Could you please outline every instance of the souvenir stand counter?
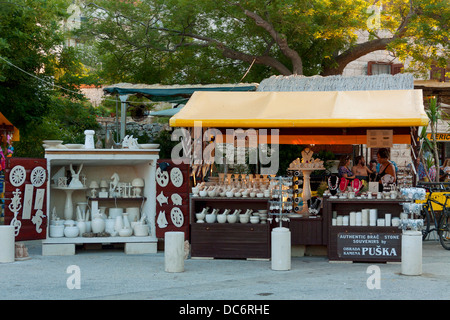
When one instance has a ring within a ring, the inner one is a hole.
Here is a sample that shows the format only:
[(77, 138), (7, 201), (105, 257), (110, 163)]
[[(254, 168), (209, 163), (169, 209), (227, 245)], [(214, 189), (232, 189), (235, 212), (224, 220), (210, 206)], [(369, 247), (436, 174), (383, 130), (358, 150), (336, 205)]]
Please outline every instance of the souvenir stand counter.
[(156, 192), (155, 179), (156, 165), (159, 155), (158, 145), (154, 145), (154, 149), (73, 149), (81, 145), (68, 146), (72, 149), (60, 145), (47, 147), (45, 153), (49, 175), (47, 207), (47, 214), (49, 221), (46, 238), (43, 242), (43, 255), (75, 254), (75, 245), (87, 244), (94, 245), (124, 243), (126, 253), (153, 253), (157, 251), (157, 239), (155, 233), (155, 204)]
[[(186, 106), (170, 119), (170, 125), (174, 127), (194, 128), (194, 123), (202, 122), (203, 130), (213, 128), (218, 130), (214, 141), (230, 141), (228, 129), (241, 129), (256, 132), (258, 148), (263, 145), (296, 144), (308, 146), (321, 145), (366, 145), (372, 133), (389, 132), (392, 144), (414, 144), (418, 126), (428, 125), (428, 119), (424, 110), (421, 90), (374, 90), (370, 91), (278, 92), (249, 92), (245, 93), (195, 92)], [(309, 178), (311, 170), (323, 170), (323, 164), (303, 154), (293, 160), (286, 176), (268, 179), (265, 186), (241, 187), (246, 178), (240, 180), (241, 185), (234, 188), (234, 196), (227, 187), (221, 189), (219, 199), (213, 193), (213, 187), (203, 188), (203, 195), (194, 187), (191, 199), (191, 234), (192, 256), (251, 257), (252, 250), (263, 248), (270, 258), (270, 232), (281, 218), (291, 232), (291, 245), (327, 245), (330, 260), (347, 259), (341, 257), (338, 250), (351, 244), (335, 239), (343, 234), (366, 237), (376, 231), (390, 241), (402, 232), (395, 227), (367, 226), (333, 226), (333, 219), (342, 218), (351, 214), (352, 224), (357, 212), (376, 210), (378, 214), (377, 219), (385, 219), (388, 212), (392, 218), (397, 217), (401, 212), (400, 200), (390, 198), (377, 200), (363, 199), (348, 200), (311, 197)], [(267, 223), (248, 224), (244, 216), (242, 221), (217, 221), (225, 218), (225, 210), (235, 216), (261, 214), (259, 210), (268, 210)], [(280, 180), (285, 186), (282, 196), (271, 183)], [(300, 198), (295, 188), (302, 191)], [(249, 195), (255, 188), (257, 194)], [(242, 196), (242, 192), (247, 192), (246, 198)]]

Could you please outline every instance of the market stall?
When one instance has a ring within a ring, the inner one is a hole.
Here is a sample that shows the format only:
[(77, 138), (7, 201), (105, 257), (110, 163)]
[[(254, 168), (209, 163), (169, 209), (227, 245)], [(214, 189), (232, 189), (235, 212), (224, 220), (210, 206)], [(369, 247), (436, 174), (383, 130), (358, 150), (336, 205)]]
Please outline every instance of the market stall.
[[(417, 127), (426, 125), (428, 121), (423, 105), (422, 92), (418, 90), (396, 90), (327, 91), (319, 92), (195, 92), (183, 109), (170, 119), (170, 126), (187, 128), (195, 142), (195, 129), (200, 130), (204, 148), (210, 146), (213, 140), (216, 147), (222, 143), (237, 145), (237, 129), (244, 129), (245, 143), (256, 141), (256, 150), (261, 151), (266, 145), (274, 147), (278, 144), (325, 145), (370, 144), (387, 147), (397, 144), (411, 145), (417, 132)], [(200, 183), (201, 191), (195, 187), (191, 196), (191, 236), (192, 256), (270, 258), (270, 253), (258, 255), (262, 246), (266, 252), (270, 252), (270, 230), (279, 220), (283, 221), (291, 230), (292, 244), (317, 244), (327, 246), (330, 260), (348, 260), (336, 249), (342, 247), (338, 239), (342, 234), (353, 232), (349, 224), (346, 229), (333, 224), (333, 214), (338, 212), (344, 215), (367, 208), (376, 209), (380, 219), (388, 213), (397, 218), (402, 210), (399, 199), (388, 199), (367, 199), (367, 194), (356, 199), (348, 207), (342, 207), (343, 199), (321, 198), (322, 205), (317, 212), (309, 210), (314, 204), (308, 189), (306, 170), (295, 170), (296, 163), (303, 169), (321, 169), (321, 164), (303, 154), (292, 160), (294, 168), (285, 174), (289, 177), (283, 184), (287, 196), (280, 199), (281, 195), (275, 192), (278, 188), (273, 175), (277, 170), (270, 165), (277, 161), (275, 156), (271, 158), (266, 155), (266, 167), (257, 167), (262, 170), (255, 175), (229, 175), (225, 172), (219, 173), (219, 180), (212, 184)], [(265, 225), (260, 217), (253, 227), (264, 225), (266, 229), (239, 232), (240, 228), (248, 225), (245, 218), (242, 223), (232, 218), (224, 221), (222, 215), (235, 215), (263, 216), (268, 211)], [(354, 231), (364, 237), (377, 232), (381, 235), (392, 233), (397, 235), (402, 232), (397, 228), (384, 229), (380, 224), (375, 231), (366, 226)], [(214, 250), (218, 237), (222, 245)], [(301, 200), (298, 196), (295, 190), (301, 190)], [(206, 220), (208, 214), (217, 216)], [(296, 210), (296, 203), (303, 206)], [(382, 256), (378, 260), (389, 260)]]

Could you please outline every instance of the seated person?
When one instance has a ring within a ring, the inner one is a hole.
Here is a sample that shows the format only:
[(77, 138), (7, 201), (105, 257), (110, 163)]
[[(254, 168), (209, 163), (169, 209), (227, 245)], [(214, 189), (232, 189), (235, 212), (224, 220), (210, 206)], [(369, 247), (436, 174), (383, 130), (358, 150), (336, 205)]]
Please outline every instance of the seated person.
[(341, 156), (340, 162), (338, 168), (338, 173), (340, 178), (353, 179), (355, 178), (355, 176), (352, 171), (349, 167), (350, 163), (350, 156), (346, 155), (345, 154), (342, 158)]
[(357, 156), (355, 159), (355, 164), (352, 168), (352, 172), (357, 179), (369, 181), (369, 175), (373, 172), (366, 166), (364, 157), (362, 156)]

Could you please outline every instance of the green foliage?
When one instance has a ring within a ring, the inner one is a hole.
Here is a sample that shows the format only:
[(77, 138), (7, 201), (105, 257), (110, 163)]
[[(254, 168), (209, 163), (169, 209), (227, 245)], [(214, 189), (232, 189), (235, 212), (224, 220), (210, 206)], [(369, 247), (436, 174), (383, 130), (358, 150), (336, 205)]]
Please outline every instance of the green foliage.
[[(274, 74), (291, 74), (299, 64), (302, 68), (300, 73), (308, 76), (319, 74), (338, 74), (350, 62), (368, 53), (378, 50), (389, 49), (403, 61), (412, 59), (410, 70), (421, 72), (428, 70), (432, 63), (444, 66), (448, 60), (450, 7), (447, 0), (393, 0), (383, 6), (379, 16), (372, 5), (380, 6), (382, 2), (359, 0), (278, 0), (270, 1), (248, 0), (243, 1), (211, 0), (157, 0), (123, 1), (100, 0), (88, 3), (85, 9), (86, 21), (78, 35), (87, 44), (86, 49), (90, 52), (87, 64), (93, 67), (104, 82), (167, 83), (214, 83), (239, 82), (245, 74), (245, 82), (258, 82)], [(357, 43), (358, 37), (362, 34), (368, 35), (367, 42)], [(373, 24), (379, 18), (379, 26)]]
[(20, 141), (14, 144), (15, 150), (14, 157), (43, 157), (42, 139), (56, 139), (74, 143), (84, 143), (84, 129), (96, 129), (98, 125), (94, 117), (95, 112), (78, 90), (80, 84), (96, 84), (96, 77), (92, 78), (80, 62), (80, 52), (76, 49), (64, 46), (67, 35), (62, 27), (61, 22), (69, 16), (67, 10), (72, 1), (66, 0), (18, 0), (13, 2), (1, 1), (0, 10), (0, 110), (20, 131)]
[(301, 153), (305, 147), (306, 146), (300, 145), (292, 145), (280, 144), (279, 147), (279, 171), (278, 169), (277, 175), (285, 176), (291, 162), (298, 158), (301, 158)]
[(159, 144), (160, 144), (160, 148), (159, 157), (161, 159), (171, 159), (171, 154), (172, 150), (179, 142), (171, 140), (171, 132), (165, 130), (161, 130), (157, 137), (155, 138), (153, 142)]

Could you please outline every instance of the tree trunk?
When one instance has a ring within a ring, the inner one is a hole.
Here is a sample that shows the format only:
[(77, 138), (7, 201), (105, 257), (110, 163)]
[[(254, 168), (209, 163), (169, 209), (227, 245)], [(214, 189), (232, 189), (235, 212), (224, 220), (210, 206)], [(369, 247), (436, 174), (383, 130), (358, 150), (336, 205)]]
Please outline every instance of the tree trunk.
[(436, 138), (437, 126), (437, 122), (435, 123), (431, 123), (432, 137), (433, 144), (434, 160), (436, 171), (436, 173), (435, 182), (439, 182), (440, 177), (439, 172), (440, 174), (439, 159), (438, 150)]

